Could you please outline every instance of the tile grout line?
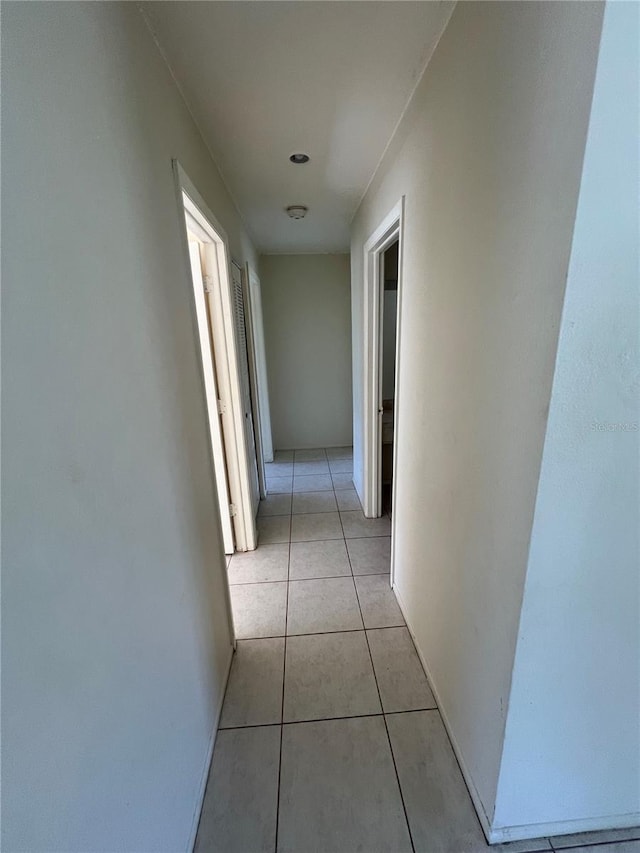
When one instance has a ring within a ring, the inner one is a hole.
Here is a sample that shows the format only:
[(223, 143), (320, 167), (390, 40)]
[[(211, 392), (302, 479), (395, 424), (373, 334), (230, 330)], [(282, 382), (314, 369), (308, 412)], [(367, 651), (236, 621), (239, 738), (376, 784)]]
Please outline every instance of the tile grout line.
[(224, 727), (219, 729), (221, 731), (229, 731), (240, 730), (250, 728), (260, 728), (282, 726), (296, 725), (320, 722), (326, 722), (350, 719), (368, 718), (377, 717), (403, 715), (417, 713), (435, 713), (439, 709), (426, 707), (411, 710), (387, 711), (381, 711), (376, 713), (358, 714), (352, 714), (330, 717), (315, 718), (313, 717), (300, 720), (292, 720), (281, 723), (251, 723), (244, 725), (237, 725)]
[[(287, 580), (285, 604), (285, 620), (284, 635), (282, 688), (281, 705), (280, 736), (279, 761), (277, 786), (276, 809), (276, 818), (274, 852), (277, 853), (278, 845), (279, 823), (279, 815), (282, 763), (283, 731), (285, 692), (286, 663), (288, 614), (289, 584), (291, 549), (291, 536), (292, 514), (289, 515), (289, 548), (287, 566)], [(291, 499), (291, 509), (292, 507), (292, 497)]]
[[(287, 582), (286, 578), (281, 580), (249, 581), (230, 583), (229, 586), (246, 586), (262, 584), (279, 583)], [(289, 580), (294, 583), (301, 581), (333, 579), (349, 577), (351, 576), (344, 574), (342, 575), (316, 576), (307, 578), (295, 578)], [(352, 577), (387, 576), (387, 572), (371, 572), (354, 575)], [(341, 539), (333, 539), (331, 540), (311, 540), (314, 542), (318, 541), (323, 542), (341, 542)], [(293, 544), (308, 544), (305, 542), (301, 543), (290, 543)], [(320, 633), (336, 633), (334, 632), (317, 632)], [(397, 627), (395, 626), (384, 626), (387, 627)], [(274, 543), (277, 544), (286, 544), (284, 543)]]
[[(267, 482), (267, 497), (290, 495), (296, 495), (309, 494), (317, 492), (328, 494), (333, 491), (341, 493), (355, 491), (354, 486), (349, 486), (338, 488), (332, 484), (331, 488), (319, 488), (302, 490), (288, 489), (284, 491), (269, 491), (269, 485)], [(360, 511), (358, 510), (346, 510), (349, 511)]]
[[(320, 541), (342, 541), (343, 538), (347, 541), (390, 538), (389, 534), (373, 534), (369, 535), (344, 537), (325, 537), (321, 539), (293, 540), (293, 544), (301, 544)], [(269, 545), (287, 544), (287, 541), (283, 541), (279, 542), (262, 542), (262, 546)], [(294, 517), (300, 517), (306, 515), (328, 515), (332, 513), (308, 513), (306, 514), (299, 514)], [(268, 518), (283, 517), (285, 516), (270, 516)], [(252, 552), (240, 552), (243, 553), (254, 553)]]
[[(408, 833), (413, 853), (415, 853), (415, 847), (401, 785), (388, 727), (381, 695), (370, 646), (363, 615), (350, 557), (346, 543), (346, 535), (345, 537), (345, 548), (347, 548), (347, 556), (351, 570), (354, 587), (362, 621), (364, 628), (364, 634), (379, 701), (384, 725), (397, 783)], [(340, 517), (340, 522), (342, 526), (342, 520)]]
[[(390, 628), (399, 628), (406, 627), (405, 623), (385, 626), (381, 628), (373, 628), (367, 629), (363, 628), (349, 629), (347, 628), (338, 630), (328, 631), (305, 632), (298, 634), (287, 635), (290, 637), (311, 636), (320, 636), (341, 633), (355, 633), (367, 630), (371, 631), (376, 630), (386, 630)], [(237, 638), (238, 642), (255, 641), (267, 639), (281, 639), (286, 635), (271, 635), (267, 636), (256, 636)], [(344, 575), (341, 579), (348, 579), (349, 576)], [(300, 581), (292, 581), (292, 583), (297, 583)], [(333, 580), (338, 578), (327, 578)], [(280, 583), (286, 583), (286, 581), (281, 581)]]

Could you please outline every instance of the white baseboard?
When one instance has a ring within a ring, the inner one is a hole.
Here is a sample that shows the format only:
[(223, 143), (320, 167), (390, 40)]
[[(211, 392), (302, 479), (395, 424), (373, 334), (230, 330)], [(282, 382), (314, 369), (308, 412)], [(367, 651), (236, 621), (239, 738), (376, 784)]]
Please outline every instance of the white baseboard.
[(396, 584), (393, 589), (430, 685), (446, 730), (485, 836), (489, 844), (494, 844), (586, 832), (625, 829), (639, 827), (638, 837), (640, 838), (640, 812), (616, 816), (552, 822), (515, 826), (492, 827), (467, 767), (441, 701), (437, 686), (428, 665), (418, 644), (405, 607)]
[(497, 828), (492, 829), (489, 843), (493, 844), (553, 836), (559, 836), (577, 833), (594, 832), (633, 828), (638, 827), (638, 838), (640, 838), (640, 813), (619, 816), (552, 822)]
[(492, 843), (491, 834), (491, 827), (479, 794), (471, 777), (443, 706), (439, 692), (427, 662), (416, 640), (415, 633), (407, 614), (407, 610), (398, 591), (397, 584), (394, 583), (393, 587), (399, 606), (404, 617), (409, 631), (413, 639), (416, 650), (421, 662), (436, 702), (453, 750), (458, 761), (463, 777), (483, 831), (488, 843)]
[(202, 809), (209, 775), (218, 728), (233, 658), (234, 647), (230, 645), (229, 656), (224, 683), (214, 722), (212, 732), (210, 737), (201, 780), (188, 843), (187, 848), (187, 853), (193, 853)]

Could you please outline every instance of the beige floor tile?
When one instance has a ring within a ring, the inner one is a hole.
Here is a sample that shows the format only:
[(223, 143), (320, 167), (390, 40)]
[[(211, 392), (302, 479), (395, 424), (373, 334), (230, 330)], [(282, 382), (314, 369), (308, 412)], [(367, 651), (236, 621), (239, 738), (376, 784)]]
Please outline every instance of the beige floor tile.
[(329, 460), (344, 459), (353, 459), (353, 449), (351, 446), (347, 447), (344, 447), (338, 447), (326, 448), (326, 455)]
[(337, 490), (335, 494), (339, 510), (344, 511), (362, 511), (361, 505), (357, 493), (354, 488)]
[(289, 477), (293, 475), (293, 462), (276, 462), (272, 463), (266, 463), (264, 464), (266, 478), (281, 477)]
[(386, 717), (392, 747), (416, 853), (484, 853), (489, 850), (445, 730), (437, 710), (402, 714), (393, 714)]
[(367, 537), (369, 538), (347, 539), (347, 548), (354, 575), (382, 574), (388, 575), (390, 573), (391, 537)]
[(335, 512), (321, 512), (296, 515), (291, 516), (291, 541), (295, 542), (334, 539), (343, 539), (343, 534), (339, 514)]
[(333, 483), (330, 474), (312, 474), (310, 475), (298, 475), (294, 476), (293, 485), (293, 491), (297, 493), (302, 492), (327, 491), (333, 490)]
[(283, 730), (278, 853), (351, 853), (358, 850), (372, 853), (411, 853), (411, 844), (383, 720), (378, 716), (285, 725)]
[(288, 578), (289, 546), (287, 542), (278, 544), (262, 544), (256, 550), (248, 552), (238, 552), (232, 556), (229, 568), (229, 584), (240, 584), (264, 582), (286, 581)]
[(353, 464), (352, 459), (333, 459), (329, 460), (329, 469), (332, 474), (345, 473), (353, 474)]
[(284, 638), (273, 639), (239, 640), (235, 652), (221, 716), (220, 728), (281, 723), (284, 661)]
[(260, 501), (258, 512), (258, 517), (286, 515), (291, 513), (292, 501), (292, 497), (291, 492), (281, 494), (268, 494), (267, 497)]
[(576, 833), (568, 835), (550, 837), (550, 840), (554, 848), (559, 850), (571, 847), (575, 847), (581, 845), (588, 848), (592, 845), (616, 842), (629, 841), (640, 841), (640, 827), (613, 830), (609, 830), (594, 832)]
[(326, 474), (330, 473), (328, 463), (326, 459), (322, 460), (297, 462), (294, 463), (294, 476)]
[(407, 711), (436, 708), (436, 704), (407, 627), (399, 627), (371, 630), (367, 634), (373, 663), (384, 711), (388, 712)]
[(366, 639), (363, 630), (344, 633), (320, 634), (288, 637), (286, 652), (286, 680), (284, 694), (284, 722), (381, 713), (381, 707)]
[(365, 517), (362, 511), (348, 511), (340, 513), (344, 529), (344, 534), (347, 539), (354, 538), (358, 538), (384, 536), (390, 536), (391, 532), (391, 524), (390, 519), (386, 516), (370, 519)]
[(366, 628), (379, 628), (401, 626), (405, 625), (403, 617), (386, 575), (368, 575), (354, 577), (360, 606), (364, 622)]
[[(640, 840), (634, 840), (630, 841), (626, 841), (609, 843), (584, 846), (571, 848), (572, 853), (640, 853)], [(559, 850), (564, 848), (555, 848)]]
[(257, 520), (258, 542), (262, 546), (279, 543), (288, 543), (290, 536), (290, 527), (291, 515), (285, 515), (283, 516), (273, 516), (259, 517)]
[(275, 847), (280, 743), (280, 726), (269, 726), (218, 731), (195, 847), (196, 853), (240, 853), (272, 853)]
[(336, 473), (331, 475), (331, 478), (333, 487), (336, 491), (343, 490), (354, 490), (353, 477), (351, 473)]
[(237, 639), (285, 636), (287, 593), (287, 582), (277, 582), (275, 583), (255, 583), (244, 585), (235, 585), (230, 587), (230, 591), (236, 634)]
[(326, 461), (326, 453), (324, 449), (320, 448), (310, 449), (296, 450), (294, 456), (295, 462), (324, 461)]
[(351, 570), (344, 541), (343, 539), (303, 542), (295, 542), (291, 544), (289, 570), (289, 579), (295, 580), (347, 576), (351, 577)]
[(361, 630), (363, 626), (352, 578), (339, 577), (319, 580), (310, 580), (290, 581), (289, 588), (287, 631), (288, 635), (334, 631)]
[(266, 490), (269, 495), (276, 494), (290, 494), (293, 490), (293, 477), (274, 477), (270, 478), (266, 478)]
[(337, 512), (338, 508), (334, 491), (318, 491), (320, 492), (300, 493), (296, 493), (293, 498), (292, 510), (293, 514), (327, 512)]

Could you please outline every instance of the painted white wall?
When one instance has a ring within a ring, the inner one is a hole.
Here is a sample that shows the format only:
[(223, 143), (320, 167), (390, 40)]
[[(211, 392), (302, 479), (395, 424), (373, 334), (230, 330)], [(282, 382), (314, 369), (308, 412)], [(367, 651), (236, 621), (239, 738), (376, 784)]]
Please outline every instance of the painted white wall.
[(350, 264), (348, 254), (329, 255), (264, 255), (260, 262), (264, 320), (274, 449), (307, 448), (351, 445), (352, 435)]
[(405, 196), (400, 365), (397, 389), (395, 548), (396, 589), (430, 676), (486, 829), (492, 821), (530, 536), (601, 25), (601, 4), (479, 2), (458, 4), (411, 103), (354, 220), (352, 239), (352, 279), (355, 481), (362, 498), (363, 409), (363, 245), (401, 196)]
[(638, 514), (639, 405), (638, 182), (637, 116), (639, 99), (639, 8), (637, 3), (609, 3), (606, 10), (572, 250), (531, 545), (495, 817), (496, 826), (597, 819), (599, 826), (640, 824), (640, 566)]
[(3, 300), (3, 559), (2, 848), (8, 850), (186, 850), (231, 650), (223, 583), (224, 564), (218, 510), (209, 461), (208, 438), (187, 263), (180, 240), (182, 226), (170, 160), (177, 157), (225, 228), (238, 259), (257, 260), (212, 161), (141, 18), (135, 3), (14, 3), (2, 7)]

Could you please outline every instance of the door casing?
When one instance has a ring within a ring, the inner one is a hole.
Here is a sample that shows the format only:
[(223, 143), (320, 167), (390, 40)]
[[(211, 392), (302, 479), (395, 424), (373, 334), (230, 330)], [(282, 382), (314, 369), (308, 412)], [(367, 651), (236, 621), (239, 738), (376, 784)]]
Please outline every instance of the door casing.
[[(397, 303), (393, 462), (392, 507), (396, 507), (397, 482), (401, 474), (397, 465), (399, 426), (398, 413), (401, 337), (404, 210), (405, 201), (404, 195), (388, 213), (364, 244), (364, 333), (363, 338), (364, 354), (364, 481), (363, 508), (365, 516), (371, 518), (380, 517), (382, 510), (382, 350), (384, 283), (383, 264), (384, 251), (397, 240), (398, 244), (398, 292)], [(394, 581), (395, 546), (395, 513), (392, 518), (391, 555), (391, 586)]]
[[(230, 497), (225, 448), (222, 432), (221, 415), (218, 408), (219, 397), (212, 346), (209, 314), (206, 297), (202, 266), (201, 248), (204, 244), (198, 241), (189, 241), (189, 248), (195, 305), (197, 316), (206, 404), (208, 412), (209, 428), (225, 553), (229, 555), (234, 553), (234, 537), (232, 521), (230, 513)], [(193, 227), (187, 222), (188, 230), (195, 236)]]
[[(181, 232), (185, 259), (185, 269), (190, 271), (190, 264), (185, 215), (186, 210), (201, 228), (205, 239), (203, 253), (204, 264), (211, 281), (211, 290), (207, 294), (209, 305), (219, 393), (224, 403), (223, 422), (229, 491), (234, 509), (233, 517), (237, 551), (255, 550), (257, 543), (257, 534), (252, 502), (248, 450), (244, 428), (244, 416), (240, 383), (231, 283), (230, 256), (228, 240), (225, 232), (177, 160), (173, 160), (173, 167), (182, 228)], [(198, 335), (195, 303), (192, 297), (195, 340)], [(212, 477), (215, 478), (215, 469), (211, 458)]]
[(238, 262), (232, 259), (231, 266), (234, 295), (234, 312), (239, 363), (239, 372), (243, 403), (245, 437), (247, 443), (253, 511), (257, 515), (260, 499), (266, 496), (264, 488), (264, 470), (259, 431), (259, 413), (255, 388), (254, 367), (252, 357), (253, 348), (251, 339), (252, 333), (249, 307), (242, 268)]
[(246, 263), (245, 268), (245, 282), (247, 287), (249, 310), (252, 332), (251, 338), (254, 350), (258, 403), (263, 459), (266, 463), (273, 462), (274, 454), (272, 437), (265, 343), (260, 280), (256, 272)]

